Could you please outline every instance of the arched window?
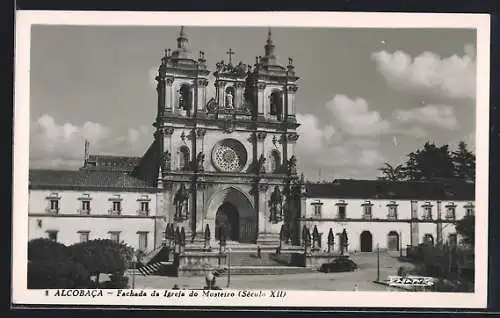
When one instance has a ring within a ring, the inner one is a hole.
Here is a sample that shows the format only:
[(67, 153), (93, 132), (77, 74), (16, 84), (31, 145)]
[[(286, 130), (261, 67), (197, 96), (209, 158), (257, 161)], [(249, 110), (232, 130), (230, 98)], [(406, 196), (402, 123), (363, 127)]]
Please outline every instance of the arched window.
[(282, 116), (283, 107), (283, 103), (282, 92), (277, 90), (276, 90), (271, 93), (270, 100), (270, 113), (272, 116), (276, 116), (277, 120), (281, 120)]
[(192, 107), (192, 100), (191, 87), (187, 84), (183, 84), (180, 89), (179, 94), (180, 92), (179, 99), (179, 103), (178, 105), (179, 109), (185, 110), (186, 111), (188, 115), (190, 115)]
[(182, 146), (179, 151), (179, 166), (180, 170), (188, 170), (189, 168), (190, 156), (190, 152), (188, 147), (184, 146)]
[(279, 152), (275, 150), (274, 149), (271, 153), (270, 160), (270, 171), (274, 173), (274, 172), (278, 172), (280, 167), (281, 157)]
[(234, 108), (235, 106), (235, 102), (234, 104), (235, 98), (235, 91), (234, 87), (230, 86), (228, 86), (225, 91), (226, 96), (225, 97), (225, 107), (230, 108)]

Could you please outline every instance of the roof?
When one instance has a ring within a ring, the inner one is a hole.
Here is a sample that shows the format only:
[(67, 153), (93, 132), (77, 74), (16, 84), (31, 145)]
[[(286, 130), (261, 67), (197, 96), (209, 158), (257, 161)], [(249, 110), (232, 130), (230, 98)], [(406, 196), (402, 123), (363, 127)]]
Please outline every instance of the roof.
[(475, 197), (475, 184), (460, 181), (434, 182), (404, 181), (400, 181), (396, 182), (383, 180), (364, 180), (340, 179), (330, 183), (310, 183), (306, 184), (306, 196), (312, 198), (328, 198), (351, 199), (398, 199), (421, 200), (464, 200), (473, 201)]
[(116, 156), (108, 155), (89, 155), (88, 159), (85, 161), (85, 165), (81, 169), (90, 170), (115, 171), (132, 171), (140, 163), (141, 157)]
[(78, 170), (80, 171), (62, 170), (29, 170), (29, 178), (30, 188), (47, 189), (77, 189), (121, 191), (132, 191), (136, 190), (147, 191), (152, 191), (157, 190), (152, 185), (129, 174), (121, 171)]

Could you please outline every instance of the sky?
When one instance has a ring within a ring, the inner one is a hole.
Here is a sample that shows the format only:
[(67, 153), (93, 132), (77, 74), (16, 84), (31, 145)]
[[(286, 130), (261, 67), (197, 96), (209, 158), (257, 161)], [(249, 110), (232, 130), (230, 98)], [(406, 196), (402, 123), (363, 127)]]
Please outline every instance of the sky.
[[(475, 146), (476, 34), (474, 30), (458, 29), (395, 29), (281, 28), (272, 28), (272, 35), (279, 64), (286, 65), (289, 57), (293, 58), (296, 72), (300, 78), (296, 99), (299, 140), (296, 149), (299, 168), (309, 180), (331, 180), (339, 178), (373, 179), (380, 175), (378, 169), (385, 161), (395, 165), (404, 162), (407, 154), (421, 147), (428, 141), (441, 145), (448, 143), (452, 149), (463, 139), (473, 151)], [(156, 114), (156, 94), (154, 78), (165, 48), (175, 49), (179, 27), (121, 26), (83, 26), (40, 25), (32, 27), (30, 78), (30, 168), (77, 169), (83, 164), (84, 140), (90, 140), (91, 153), (142, 156), (153, 140), (153, 124)], [(256, 56), (263, 55), (268, 27), (192, 27), (185, 28), (193, 55), (203, 49), (209, 67), (213, 72), (216, 62), (229, 59), (226, 53), (230, 47), (234, 51), (233, 60), (253, 65)]]

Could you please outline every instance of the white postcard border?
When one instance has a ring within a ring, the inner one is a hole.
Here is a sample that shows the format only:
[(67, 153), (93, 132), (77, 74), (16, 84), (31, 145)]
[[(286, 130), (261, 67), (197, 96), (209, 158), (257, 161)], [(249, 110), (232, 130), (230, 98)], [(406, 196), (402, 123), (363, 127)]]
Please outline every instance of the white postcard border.
[[(17, 11), (16, 16), (15, 61), (14, 149), (13, 168), (12, 281), (12, 304), (103, 305), (213, 306), (225, 306), (308, 307), (428, 307), (451, 308), (485, 308), (487, 304), (488, 216), (489, 102), (490, 16), (486, 14), (388, 13), (304, 12), (123, 12)], [(28, 193), (30, 108), (30, 52), (31, 26), (36, 24), (69, 25), (175, 26), (179, 25), (214, 26), (262, 26), (300, 27), (383, 28), (473, 28), (477, 30), (476, 137), (476, 227), (475, 250), (475, 275), (476, 293), (443, 293), (367, 292), (288, 291), (285, 298), (249, 298), (169, 297), (118, 297), (111, 294), (96, 298), (73, 296), (61, 297), (45, 296), (44, 291), (27, 289)]]

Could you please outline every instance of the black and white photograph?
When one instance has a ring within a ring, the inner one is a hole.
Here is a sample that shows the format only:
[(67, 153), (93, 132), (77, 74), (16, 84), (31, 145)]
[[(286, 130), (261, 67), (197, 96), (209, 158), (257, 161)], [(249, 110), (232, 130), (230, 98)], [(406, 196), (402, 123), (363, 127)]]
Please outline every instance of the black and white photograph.
[(232, 306), (392, 306), (474, 308), (486, 307), (488, 214), (489, 16), (481, 15), (370, 13), (219, 13), (205, 13), (19, 12), (17, 22), (14, 147), (13, 256), (13, 302), (55, 304)]

